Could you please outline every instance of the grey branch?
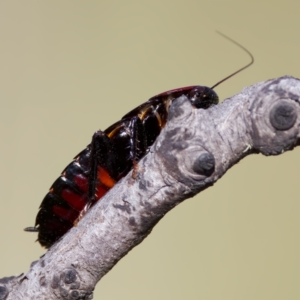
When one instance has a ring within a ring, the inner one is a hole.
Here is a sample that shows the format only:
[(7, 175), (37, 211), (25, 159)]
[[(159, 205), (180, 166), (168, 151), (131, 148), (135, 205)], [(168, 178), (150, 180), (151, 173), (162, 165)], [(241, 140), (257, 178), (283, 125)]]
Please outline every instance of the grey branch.
[(261, 153), (265, 155), (278, 155), (300, 144), (300, 80), (292, 77), (282, 77), (253, 85), (244, 89), (241, 93), (230, 98), (221, 103), (206, 110), (193, 108), (188, 100), (183, 96), (175, 100), (170, 108), (167, 124), (148, 153), (138, 164), (138, 176), (133, 178), (131, 172), (124, 178), (99, 201), (78, 224), (74, 227), (39, 260), (32, 265), (27, 273), (19, 276), (0, 280), (0, 299), (91, 299), (95, 285), (117, 262), (148, 235), (159, 220), (171, 209), (186, 199), (213, 185), (230, 168), (245, 156), (255, 153)]

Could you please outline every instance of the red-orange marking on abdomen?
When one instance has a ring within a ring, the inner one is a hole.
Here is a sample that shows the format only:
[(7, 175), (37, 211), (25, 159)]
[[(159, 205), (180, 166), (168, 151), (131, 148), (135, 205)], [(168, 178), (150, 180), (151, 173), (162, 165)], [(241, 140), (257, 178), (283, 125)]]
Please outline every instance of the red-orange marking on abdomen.
[(98, 186), (96, 189), (95, 195), (95, 199), (98, 201), (99, 199), (105, 195), (108, 190), (108, 189), (103, 186)]
[(111, 177), (106, 170), (101, 167), (98, 167), (98, 172), (97, 176), (99, 181), (109, 188), (112, 188), (115, 184), (116, 183), (114, 179), (111, 178)]
[(53, 212), (59, 217), (72, 223), (73, 223), (78, 216), (78, 213), (72, 209), (68, 209), (58, 206), (53, 206), (52, 209)]
[(78, 211), (81, 211), (84, 207), (85, 206), (87, 201), (86, 198), (83, 197), (74, 193), (74, 192), (68, 189), (64, 189), (61, 194), (61, 197), (73, 208)]
[(81, 174), (79, 174), (74, 177), (74, 182), (83, 192), (87, 192), (88, 190), (88, 178)]

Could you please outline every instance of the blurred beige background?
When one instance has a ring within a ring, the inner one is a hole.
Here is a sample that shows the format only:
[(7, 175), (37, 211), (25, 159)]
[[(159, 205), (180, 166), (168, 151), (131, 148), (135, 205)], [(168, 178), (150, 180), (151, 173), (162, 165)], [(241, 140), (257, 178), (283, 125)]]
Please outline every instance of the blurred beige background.
[[(104, 129), (130, 110), (154, 95), (169, 89), (196, 84), (211, 86), (249, 61), (249, 56), (214, 32), (218, 30), (228, 35), (249, 49), (255, 57), (255, 65), (218, 87), (216, 91), (222, 99), (239, 92), (245, 87), (260, 81), (284, 75), (300, 76), (299, 50), (300, 0), (270, 1), (194, 1), (133, 1), (0, 1), (0, 122), (1, 146), (0, 173), (1, 195), (0, 224), (1, 246), (0, 277), (19, 274), (28, 270), (30, 263), (45, 252), (35, 241), (36, 235), (23, 232), (24, 227), (33, 225), (38, 208), (49, 187), (72, 158), (89, 143), (92, 135), (98, 129)], [(213, 187), (175, 208), (155, 228), (150, 236), (140, 245), (129, 253), (97, 286), (93, 299), (144, 299), (267, 300), (300, 299), (299, 211), (300, 195), (300, 148), (277, 157), (250, 156), (233, 168)]]

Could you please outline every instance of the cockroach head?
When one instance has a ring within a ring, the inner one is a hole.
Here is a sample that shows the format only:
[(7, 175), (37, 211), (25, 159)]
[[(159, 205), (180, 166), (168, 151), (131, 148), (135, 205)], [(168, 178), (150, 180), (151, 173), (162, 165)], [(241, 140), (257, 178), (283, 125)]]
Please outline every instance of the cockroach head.
[(188, 95), (188, 97), (190, 100), (193, 106), (197, 108), (201, 108), (205, 109), (209, 107), (213, 104), (218, 104), (219, 100), (218, 96), (214, 90), (208, 87), (201, 86), (197, 86), (191, 90)]

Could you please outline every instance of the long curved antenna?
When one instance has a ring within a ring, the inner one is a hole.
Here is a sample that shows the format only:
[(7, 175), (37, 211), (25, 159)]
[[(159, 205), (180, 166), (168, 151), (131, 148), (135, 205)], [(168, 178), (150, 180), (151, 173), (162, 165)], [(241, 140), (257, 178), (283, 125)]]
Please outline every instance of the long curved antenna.
[(244, 47), (240, 44), (229, 37), (218, 31), (215, 31), (219, 34), (236, 45), (242, 49), (250, 56), (251, 60), (251, 62), (245, 66), (231, 74), (225, 78), (218, 82), (210, 88), (213, 89), (228, 79), (247, 68), (254, 63), (254, 58), (252, 54)]

